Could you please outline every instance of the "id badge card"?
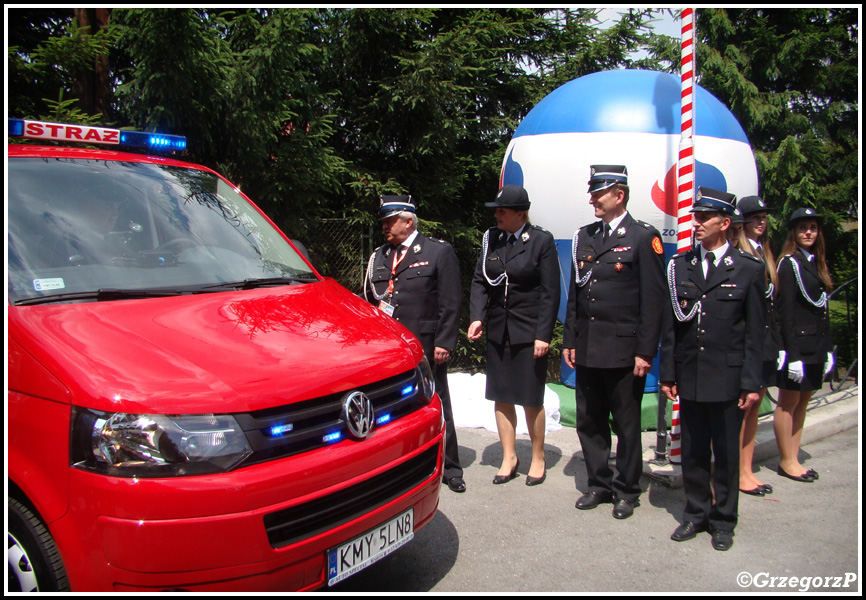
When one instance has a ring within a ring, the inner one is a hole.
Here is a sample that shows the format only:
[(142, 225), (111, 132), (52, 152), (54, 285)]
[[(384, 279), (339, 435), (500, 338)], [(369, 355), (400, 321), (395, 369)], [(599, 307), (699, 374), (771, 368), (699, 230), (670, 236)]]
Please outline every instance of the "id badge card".
[(387, 302), (383, 300), (379, 302), (378, 308), (383, 312), (389, 316), (393, 317), (393, 312), (394, 314), (395, 307), (391, 305)]

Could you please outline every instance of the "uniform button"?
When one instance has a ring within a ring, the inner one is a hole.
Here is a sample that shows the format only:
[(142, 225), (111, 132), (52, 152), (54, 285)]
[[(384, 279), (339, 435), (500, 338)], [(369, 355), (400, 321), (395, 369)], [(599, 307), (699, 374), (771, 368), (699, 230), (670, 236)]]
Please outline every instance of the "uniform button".
[(595, 317), (591, 317), (591, 321), (594, 321), (595, 319)]
[(705, 334), (706, 333), (705, 330), (700, 330), (701, 335), (702, 334)]
[(702, 352), (704, 351), (704, 347), (700, 347), (700, 351)]
[(705, 299), (706, 297), (706, 295), (702, 295), (702, 299)]

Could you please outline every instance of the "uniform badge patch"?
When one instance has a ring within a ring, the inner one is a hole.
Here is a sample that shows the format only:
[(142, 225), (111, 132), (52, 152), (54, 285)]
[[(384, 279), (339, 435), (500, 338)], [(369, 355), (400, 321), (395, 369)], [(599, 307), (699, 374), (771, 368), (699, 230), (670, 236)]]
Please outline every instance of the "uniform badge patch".
[(614, 267), (614, 269), (618, 272), (622, 271), (623, 267), (622, 263), (618, 262), (617, 262)]
[(652, 248), (657, 254), (662, 255), (664, 252), (663, 246), (660, 238), (656, 237), (652, 240)]

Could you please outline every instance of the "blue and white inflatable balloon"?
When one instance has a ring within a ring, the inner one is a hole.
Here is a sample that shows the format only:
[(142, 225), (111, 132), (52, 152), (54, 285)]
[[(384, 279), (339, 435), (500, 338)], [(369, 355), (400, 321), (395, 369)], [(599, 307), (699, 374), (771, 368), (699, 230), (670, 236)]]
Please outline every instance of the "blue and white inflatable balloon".
[[(500, 185), (517, 184), (527, 188), (531, 202), (531, 218), (534, 223), (550, 231), (557, 241), (563, 276), (563, 293), (559, 316), (564, 321), (572, 236), (575, 230), (596, 220), (587, 192), (590, 164), (624, 164), (628, 168), (630, 195), (628, 210), (636, 218), (651, 223), (662, 233), (667, 256), (675, 254), (677, 230), (676, 203), (676, 171), (681, 132), (680, 79), (674, 75), (653, 71), (619, 70), (595, 73), (574, 80), (554, 90), (533, 108), (519, 125), (507, 149), (501, 173)], [(695, 188), (703, 186), (732, 193), (739, 197), (758, 194), (758, 179), (754, 156), (745, 133), (733, 115), (721, 102), (700, 86), (696, 86), (694, 117)], [(657, 379), (649, 377), (647, 389), (657, 384)]]

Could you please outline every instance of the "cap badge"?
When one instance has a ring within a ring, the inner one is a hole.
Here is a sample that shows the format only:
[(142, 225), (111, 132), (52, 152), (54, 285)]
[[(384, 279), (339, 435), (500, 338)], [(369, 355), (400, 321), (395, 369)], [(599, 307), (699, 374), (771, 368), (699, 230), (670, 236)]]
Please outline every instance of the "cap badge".
[(528, 233), (526, 232), (525, 232), (521, 235), (521, 239), (524, 243), (528, 241), (530, 237)]
[(421, 249), (421, 248), (420, 244), (415, 244), (417, 245), (413, 246), (413, 252), (418, 253), (420, 253)]
[(729, 267), (733, 265), (733, 261), (731, 257), (730, 256), (726, 256), (724, 260), (725, 265)]

